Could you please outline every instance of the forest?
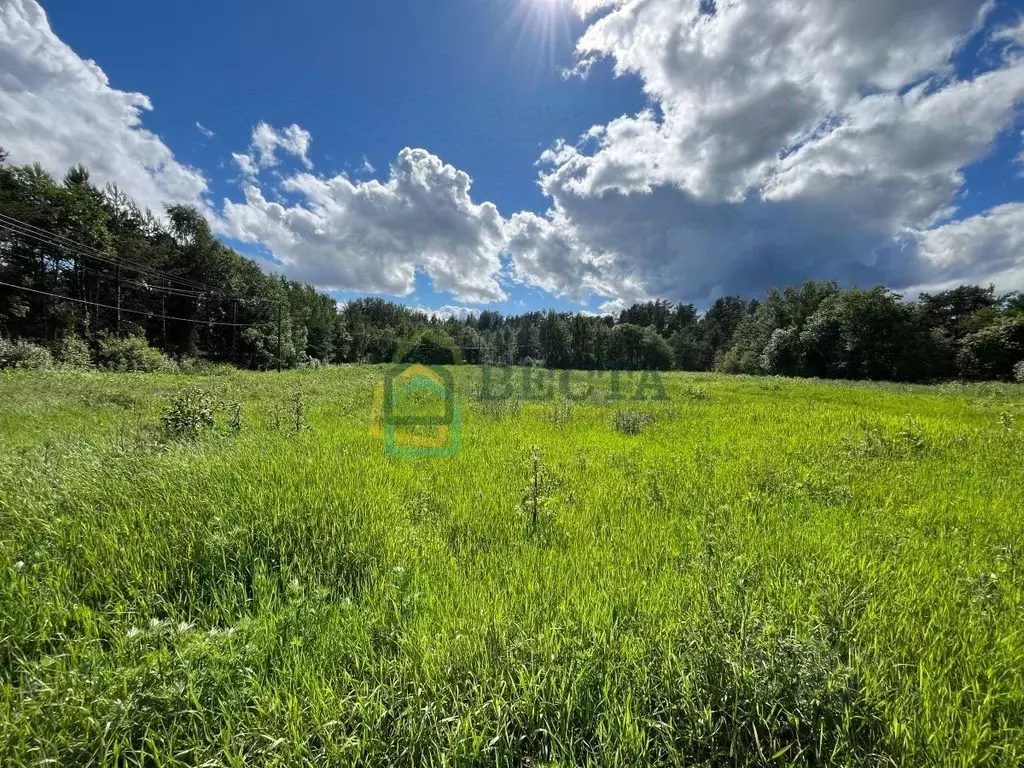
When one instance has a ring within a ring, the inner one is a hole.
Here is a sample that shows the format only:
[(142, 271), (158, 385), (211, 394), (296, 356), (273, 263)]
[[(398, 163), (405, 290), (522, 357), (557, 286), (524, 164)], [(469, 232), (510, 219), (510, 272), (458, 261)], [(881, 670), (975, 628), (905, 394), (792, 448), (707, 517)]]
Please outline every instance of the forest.
[(378, 298), (361, 298), (342, 304), (311, 286), (268, 273), (218, 240), (200, 210), (171, 204), (160, 214), (142, 209), (116, 185), (96, 186), (83, 166), (72, 167), (59, 182), (37, 165), (11, 166), (0, 149), (0, 368), (76, 363), (131, 369), (134, 360), (207, 361), (257, 370), (392, 360), (404, 343), (429, 333), (431, 356), (451, 356), (444, 348), (459, 347), (463, 362), (583, 369), (680, 370), (827, 378), (908, 381), (1024, 379), (1024, 293), (998, 294), (993, 286), (964, 285), (911, 300), (884, 287), (844, 288), (830, 280), (771, 290), (761, 299), (721, 296), (702, 313), (696, 306), (659, 300), (635, 304), (614, 317), (549, 311), (507, 316), (489, 309), (465, 318), (441, 318)]

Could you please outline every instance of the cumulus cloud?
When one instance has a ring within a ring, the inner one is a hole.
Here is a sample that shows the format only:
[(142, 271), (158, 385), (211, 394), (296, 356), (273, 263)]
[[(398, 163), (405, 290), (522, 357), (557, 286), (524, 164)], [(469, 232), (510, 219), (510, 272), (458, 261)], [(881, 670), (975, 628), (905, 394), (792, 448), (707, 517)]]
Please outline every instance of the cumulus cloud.
[(312, 164), (307, 155), (311, 141), (311, 136), (309, 132), (294, 124), (278, 131), (264, 122), (259, 122), (253, 132), (252, 139), (252, 146), (258, 154), (258, 162), (261, 167), (269, 167), (279, 164), (276, 152), (279, 149), (298, 158), (308, 168), (312, 168)]
[(478, 314), (478, 311), (467, 307), (452, 305), (447, 305), (436, 308), (428, 308), (418, 305), (410, 307), (413, 311), (425, 314), (429, 317), (442, 320), (454, 319), (464, 320), (471, 316)]
[(296, 124), (280, 129), (276, 129), (261, 120), (253, 130), (248, 153), (232, 153), (233, 160), (246, 177), (255, 177), (261, 169), (277, 166), (280, 162), (278, 150), (295, 157), (310, 171), (314, 166), (308, 157), (312, 137), (310, 133)]
[(968, 282), (983, 283), (993, 280), (1006, 290), (1024, 290), (1024, 203), (1009, 203), (997, 207), (983, 214), (948, 223), (923, 232), (913, 233), (918, 243), (920, 257), (934, 268), (929, 272), (933, 280), (949, 284)]
[(594, 250), (580, 238), (576, 222), (562, 210), (554, 210), (544, 217), (530, 212), (515, 213), (505, 226), (506, 246), (515, 256), (512, 275), (519, 281), (556, 295), (565, 296), (580, 303), (585, 303), (590, 295), (614, 296), (639, 301), (647, 298), (644, 287), (622, 269), (617, 269), (616, 258), (607, 250)]
[[(509, 226), (514, 275), (531, 284), (574, 297), (589, 290), (617, 302), (647, 293), (702, 302), (721, 292), (758, 292), (767, 286), (814, 277), (837, 277), (847, 282), (884, 282), (897, 287), (927, 280), (937, 268), (904, 233), (942, 226), (955, 212), (955, 201), (964, 184), (963, 170), (985, 155), (1001, 132), (1013, 126), (1024, 91), (1024, 65), (1017, 50), (1017, 26), (994, 32), (988, 42), (1002, 53), (990, 67), (978, 66), (969, 78), (958, 78), (952, 61), (967, 40), (981, 33), (992, 4), (981, 0), (809, 0), (783, 3), (767, 0), (576, 0), (576, 10), (591, 21), (576, 46), (583, 70), (597, 58), (609, 58), (618, 74), (637, 74), (651, 103), (645, 111), (590, 128), (577, 147), (560, 141), (542, 156), (541, 186), (552, 202), (546, 216), (514, 216)], [(995, 226), (989, 217), (976, 225)]]
[[(929, 286), (959, 281), (994, 282), (1001, 288), (1024, 287), (1021, 204), (1011, 203), (959, 221), (956, 203), (966, 191), (964, 170), (986, 155), (1005, 131), (1020, 132), (1019, 108), (1024, 97), (1024, 21), (997, 28), (987, 21), (993, 2), (979, 0), (573, 0), (587, 27), (578, 40), (576, 73), (586, 73), (597, 59), (610, 60), (617, 74), (638, 76), (649, 102), (644, 110), (590, 127), (577, 142), (557, 141), (540, 157), (540, 187), (549, 200), (549, 210), (501, 216), (493, 204), (472, 199), (470, 176), (423, 149), (404, 149), (381, 181), (313, 174), (310, 133), (299, 126), (255, 125), (245, 151), (231, 154), (244, 182), (244, 199), (213, 210), (203, 201), (208, 185), (202, 173), (177, 161), (162, 140), (142, 125), (151, 104), (146, 95), (116, 90), (97, 64), (80, 58), (54, 35), (36, 0), (3, 0), (0, 4), (0, 140), (15, 162), (39, 162), (57, 176), (79, 161), (89, 166), (98, 182), (113, 180), (141, 203), (160, 211), (164, 202), (196, 203), (222, 234), (269, 249), (279, 270), (326, 288), (408, 296), (421, 273), (461, 305), (506, 299), (505, 278), (583, 303), (599, 296), (605, 312), (653, 295), (705, 304), (724, 293), (757, 294), (768, 286), (834, 276), (848, 283)], [(295, 160), (299, 173), (279, 169), (287, 156)], [(366, 159), (353, 175), (376, 173)], [(279, 167), (268, 185), (259, 174)], [(977, 48), (977, 62), (962, 63)]]
[(504, 237), (503, 220), (494, 204), (472, 201), (470, 176), (422, 149), (404, 149), (392, 165), (387, 181), (370, 180), (354, 183), (343, 175), (324, 177), (302, 172), (285, 178), (279, 190), (298, 197), (297, 203), (286, 205), (268, 200), (263, 188), (251, 180), (245, 188), (245, 202), (225, 201), (218, 229), (231, 238), (267, 246), (290, 276), (325, 288), (407, 295), (413, 292), (418, 269), (431, 278), (435, 290), (450, 292), (463, 302), (478, 303), (504, 299), (506, 295), (498, 281)]
[(59, 178), (73, 164), (84, 163), (98, 183), (114, 181), (141, 204), (160, 212), (166, 202), (201, 204), (208, 185), (202, 173), (179, 162), (159, 137), (142, 126), (142, 115), (153, 107), (144, 94), (122, 91), (112, 87), (105, 73), (95, 62), (81, 58), (52, 32), (45, 12), (35, 0), (4, 0), (0, 5), (0, 141), (16, 163), (38, 162)]
[[(84, 162), (97, 182), (113, 181), (142, 204), (159, 211), (167, 201), (198, 205), (221, 233), (268, 248), (277, 261), (267, 265), (323, 287), (409, 295), (418, 269), (432, 279), (435, 287), (470, 302), (500, 300), (506, 296), (498, 281), (504, 222), (492, 203), (477, 204), (470, 198), (470, 177), (423, 150), (403, 150), (386, 180), (353, 184), (342, 176), (321, 178), (306, 172), (287, 177), (277, 188), (265, 191), (256, 180), (261, 170), (279, 165), (284, 155), (291, 155), (310, 171), (311, 133), (295, 124), (280, 129), (261, 121), (254, 128), (247, 151), (231, 155), (246, 181), (244, 202), (226, 202), (221, 213), (209, 208), (202, 199), (208, 188), (203, 174), (178, 162), (160, 138), (142, 126), (142, 115), (152, 108), (147, 95), (116, 90), (97, 64), (80, 58), (52, 32), (45, 13), (35, 0), (6, 0), (0, 4), (0, 141), (15, 163), (39, 162), (58, 177), (71, 165)], [(297, 195), (300, 202), (286, 207), (273, 201), (281, 191)], [(195, 129), (207, 137), (213, 133), (197, 121)], [(373, 172), (368, 160), (362, 170)]]
[(992, 42), (997, 44), (1002, 43), (1007, 44), (1012, 52), (1017, 49), (1024, 47), (1024, 15), (1020, 15), (1014, 23), (1002, 27), (996, 30), (992, 36)]
[(259, 172), (259, 168), (256, 161), (248, 154), (244, 153), (232, 153), (232, 158), (237, 167), (241, 170), (245, 177), (255, 177)]

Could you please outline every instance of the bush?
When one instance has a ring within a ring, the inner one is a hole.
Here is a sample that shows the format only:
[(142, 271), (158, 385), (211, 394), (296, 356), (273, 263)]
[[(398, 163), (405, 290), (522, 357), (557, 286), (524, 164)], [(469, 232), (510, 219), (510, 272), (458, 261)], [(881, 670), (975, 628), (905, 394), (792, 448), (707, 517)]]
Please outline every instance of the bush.
[(564, 397), (559, 397), (555, 404), (552, 414), (552, 419), (557, 426), (564, 427), (572, 421), (573, 413), (573, 405), (572, 401)]
[[(209, 395), (195, 388), (189, 388), (174, 396), (161, 419), (164, 432), (168, 438), (183, 440), (197, 440), (203, 433), (215, 427), (214, 407)], [(238, 418), (239, 429), (241, 424), (241, 414)]]
[(76, 336), (71, 335), (58, 340), (52, 344), (51, 349), (54, 360), (60, 367), (76, 369), (87, 369), (93, 367), (90, 349), (87, 343)]
[(179, 372), (185, 374), (200, 376), (227, 375), (235, 369), (230, 365), (222, 363), (216, 363), (198, 358), (186, 356), (178, 359), (176, 362), (167, 361)]
[(12, 369), (45, 370), (53, 367), (53, 358), (49, 351), (43, 347), (24, 341), (10, 341), (0, 337), (0, 369)]
[(1014, 370), (1014, 374), (1015, 380), (1019, 382), (1024, 383), (1024, 359), (1015, 366)]
[(706, 388), (699, 386), (687, 386), (682, 389), (682, 395), (696, 401), (706, 401), (710, 399), (710, 394)]
[(300, 370), (318, 370), (324, 368), (327, 364), (323, 361), (317, 358), (310, 356), (304, 352), (300, 352), (296, 357), (293, 367)]
[(519, 400), (510, 398), (496, 399), (489, 398), (481, 400), (479, 407), (481, 415), (497, 419), (503, 419), (507, 417), (515, 418), (519, 416), (520, 412), (521, 404)]
[(100, 336), (97, 357), (97, 362), (101, 368), (112, 371), (125, 372), (153, 372), (172, 369), (174, 364), (159, 351), (149, 346), (145, 338), (138, 336), (117, 337), (106, 334)]
[(1024, 349), (1024, 317), (1004, 317), (981, 329), (964, 337), (960, 343), (960, 350), (957, 356), (957, 362), (960, 374), (963, 378), (980, 380), (987, 379), (1012, 380), (1016, 372), (1015, 361), (1019, 361)]
[(616, 430), (623, 434), (632, 436), (639, 435), (650, 420), (650, 416), (643, 412), (623, 410), (616, 411), (614, 423)]

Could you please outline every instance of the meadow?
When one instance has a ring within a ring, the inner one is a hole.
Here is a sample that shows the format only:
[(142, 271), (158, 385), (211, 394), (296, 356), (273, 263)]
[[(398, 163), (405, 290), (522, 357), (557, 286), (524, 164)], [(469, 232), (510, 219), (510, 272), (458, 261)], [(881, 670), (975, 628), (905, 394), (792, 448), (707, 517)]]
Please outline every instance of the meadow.
[(461, 424), (460, 451), (448, 458), (391, 456), (371, 423), (382, 367), (356, 366), (273, 374), (222, 371), (215, 375), (0, 372), (0, 765), (720, 766), (727, 765), (1022, 765), (1024, 751), (1024, 386), (995, 384), (922, 387), (682, 374), (663, 375), (667, 401), (484, 401), (480, 368), (455, 368)]

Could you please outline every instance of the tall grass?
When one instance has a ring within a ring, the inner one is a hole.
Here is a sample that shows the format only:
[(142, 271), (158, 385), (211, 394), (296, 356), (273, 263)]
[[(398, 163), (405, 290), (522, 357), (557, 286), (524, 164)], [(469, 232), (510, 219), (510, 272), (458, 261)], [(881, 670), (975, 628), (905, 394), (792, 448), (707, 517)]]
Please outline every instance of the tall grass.
[[(1024, 756), (1024, 387), (992, 384), (933, 388), (678, 375), (666, 377), (668, 402), (575, 403), (570, 410), (554, 401), (499, 405), (475, 400), (479, 371), (457, 370), (464, 412), (461, 453), (450, 459), (392, 459), (370, 427), (373, 398), (384, 369), (356, 367), (277, 375), (238, 373), (213, 377), (18, 371), (0, 374), (0, 763), (7, 765), (729, 765), (1021, 765)], [(167, 439), (161, 418), (195, 388), (222, 408), (187, 440)], [(643, 430), (622, 430), (616, 414), (629, 411)]]

